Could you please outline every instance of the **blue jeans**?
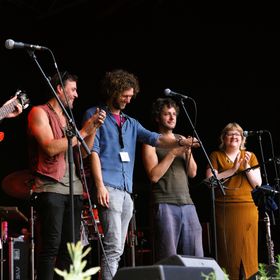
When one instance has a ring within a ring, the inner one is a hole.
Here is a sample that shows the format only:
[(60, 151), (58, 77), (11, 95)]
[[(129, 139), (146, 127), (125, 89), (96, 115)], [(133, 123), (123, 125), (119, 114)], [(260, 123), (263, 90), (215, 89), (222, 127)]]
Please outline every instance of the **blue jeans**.
[(109, 208), (99, 207), (99, 218), (103, 229), (104, 235), (103, 244), (106, 257), (103, 255), (101, 259), (101, 264), (102, 280), (111, 280), (117, 271), (120, 259), (124, 251), (125, 242), (127, 234), (129, 223), (132, 217), (133, 209), (133, 201), (130, 194), (124, 191), (109, 187), (107, 187), (109, 194)]
[(154, 209), (155, 213), (154, 219), (155, 233), (155, 241), (156, 261), (163, 259), (176, 254), (188, 255), (192, 256), (203, 257), (202, 228), (194, 205), (179, 205), (167, 204), (161, 203), (163, 204), (156, 204)]
[[(45, 193), (35, 194), (36, 198), (34, 203), (34, 207), (36, 211), (36, 238), (38, 238), (35, 243), (38, 251), (37, 266), (37, 280), (54, 280), (54, 268), (56, 267), (62, 270), (66, 269), (69, 270), (69, 267), (72, 262), (67, 249), (67, 242), (72, 242), (72, 220), (70, 200), (70, 196), (54, 193), (45, 192)], [(74, 212), (75, 242), (77, 242), (80, 238), (81, 210), (82, 212), (83, 201), (82, 196), (74, 195)], [(55, 277), (59, 277), (56, 274)]]

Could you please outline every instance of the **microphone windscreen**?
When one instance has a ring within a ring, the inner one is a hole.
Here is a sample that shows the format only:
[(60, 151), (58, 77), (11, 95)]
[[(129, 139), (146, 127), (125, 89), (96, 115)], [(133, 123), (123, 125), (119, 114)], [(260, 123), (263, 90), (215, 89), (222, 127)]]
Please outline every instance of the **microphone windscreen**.
[(10, 39), (9, 39), (5, 41), (5, 47), (8, 49), (13, 49), (14, 45), (14, 41)]
[(171, 96), (171, 90), (168, 88), (167, 87), (164, 91), (164, 94), (167, 96)]

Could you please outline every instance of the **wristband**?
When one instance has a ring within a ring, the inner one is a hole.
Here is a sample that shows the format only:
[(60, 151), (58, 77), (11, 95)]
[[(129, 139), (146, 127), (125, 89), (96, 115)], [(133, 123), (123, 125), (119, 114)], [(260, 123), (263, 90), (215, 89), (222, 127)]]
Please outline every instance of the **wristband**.
[(186, 145), (182, 144), (183, 138), (182, 136), (178, 136), (176, 140), (179, 146), (184, 146)]

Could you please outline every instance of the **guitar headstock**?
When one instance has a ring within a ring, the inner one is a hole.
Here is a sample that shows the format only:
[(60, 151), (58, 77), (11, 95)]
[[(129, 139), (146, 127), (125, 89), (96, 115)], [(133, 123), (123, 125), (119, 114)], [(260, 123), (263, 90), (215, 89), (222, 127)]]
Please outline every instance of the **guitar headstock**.
[[(1, 107), (0, 108), (0, 121), (5, 118), (8, 117), (14, 117), (21, 113), (21, 111), (17, 110), (16, 106), (21, 103), (22, 109), (26, 109), (29, 105), (30, 103), (29, 99), (24, 91), (18, 89), (14, 97), (9, 100)], [(2, 141), (4, 137), (4, 133), (1, 133), (0, 131), (0, 141)]]
[(30, 105), (30, 101), (26, 93), (24, 92), (26, 91), (18, 90), (17, 91), (15, 95), (17, 96), (18, 103), (19, 102), (21, 104), (23, 109), (25, 109)]

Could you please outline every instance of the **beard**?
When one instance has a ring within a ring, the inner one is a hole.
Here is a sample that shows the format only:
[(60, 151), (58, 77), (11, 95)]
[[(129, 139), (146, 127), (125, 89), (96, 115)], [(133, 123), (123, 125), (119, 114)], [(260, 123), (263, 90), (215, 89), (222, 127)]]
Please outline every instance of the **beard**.
[(73, 107), (74, 100), (70, 100), (69, 98), (68, 102), (65, 100), (62, 101), (63, 104), (66, 109), (71, 109), (72, 111)]
[(122, 103), (119, 103), (115, 97), (112, 102), (112, 107), (113, 105), (114, 109), (121, 110), (125, 108), (126, 104), (122, 105)]

